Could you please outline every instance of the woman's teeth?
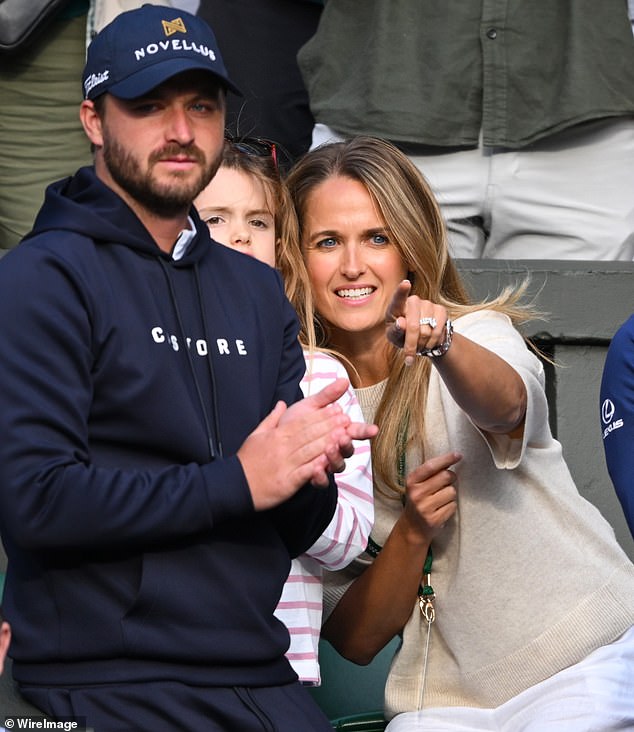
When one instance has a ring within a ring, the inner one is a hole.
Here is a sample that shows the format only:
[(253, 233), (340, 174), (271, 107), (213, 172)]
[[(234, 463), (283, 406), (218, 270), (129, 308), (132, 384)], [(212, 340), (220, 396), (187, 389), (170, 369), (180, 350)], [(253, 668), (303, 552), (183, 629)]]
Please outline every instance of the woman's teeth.
[(347, 289), (337, 290), (337, 296), (345, 298), (357, 298), (364, 297), (370, 294), (373, 290), (369, 287), (365, 287), (363, 288), (351, 288)]

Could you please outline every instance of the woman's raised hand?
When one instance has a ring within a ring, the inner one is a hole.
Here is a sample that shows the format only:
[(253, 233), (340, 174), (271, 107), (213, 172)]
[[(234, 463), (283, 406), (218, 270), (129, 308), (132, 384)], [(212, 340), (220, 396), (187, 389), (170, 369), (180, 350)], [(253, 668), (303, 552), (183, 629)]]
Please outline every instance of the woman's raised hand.
[(389, 342), (404, 351), (406, 364), (411, 365), (417, 355), (428, 349), (433, 349), (442, 345), (446, 338), (446, 328), (448, 317), (447, 311), (443, 306), (410, 294), (411, 290), (411, 281), (403, 280), (398, 286), (388, 307), (386, 314), (386, 336)]

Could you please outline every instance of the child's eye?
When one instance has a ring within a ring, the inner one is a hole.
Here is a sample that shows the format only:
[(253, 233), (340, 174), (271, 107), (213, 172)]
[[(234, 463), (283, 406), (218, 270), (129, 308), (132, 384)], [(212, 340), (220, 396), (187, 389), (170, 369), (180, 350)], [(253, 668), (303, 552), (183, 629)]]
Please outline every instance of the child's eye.
[(224, 221), (221, 216), (217, 215), (214, 215), (207, 217), (204, 219), (205, 223), (209, 226), (213, 226), (218, 225), (222, 223), (224, 223)]
[(265, 221), (261, 219), (254, 219), (250, 221), (251, 225), (256, 228), (267, 229), (269, 225), (268, 222)]

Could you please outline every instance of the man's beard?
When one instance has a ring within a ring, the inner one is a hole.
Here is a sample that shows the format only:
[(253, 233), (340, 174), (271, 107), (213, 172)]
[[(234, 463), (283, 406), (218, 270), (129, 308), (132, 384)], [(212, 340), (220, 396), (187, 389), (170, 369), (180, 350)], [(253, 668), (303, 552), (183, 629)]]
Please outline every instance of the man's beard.
[[(169, 218), (188, 211), (193, 201), (214, 176), (220, 164), (221, 156), (207, 164), (204, 154), (196, 146), (184, 147), (176, 145), (167, 146), (160, 151), (151, 155), (148, 161), (148, 169), (146, 173), (141, 172), (139, 162), (115, 140), (104, 141), (102, 150), (104, 161), (114, 181), (133, 199), (150, 212), (162, 218)], [(185, 154), (194, 159), (201, 165), (201, 171), (196, 179), (188, 179), (185, 174), (174, 172), (171, 183), (161, 183), (153, 178), (154, 164), (174, 154)]]

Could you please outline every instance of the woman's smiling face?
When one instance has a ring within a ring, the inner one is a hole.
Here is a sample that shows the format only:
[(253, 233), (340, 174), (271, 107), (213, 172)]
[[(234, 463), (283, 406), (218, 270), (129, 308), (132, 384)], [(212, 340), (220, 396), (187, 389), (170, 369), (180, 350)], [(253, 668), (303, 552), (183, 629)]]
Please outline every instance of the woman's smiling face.
[(302, 225), (302, 246), (311, 283), (317, 312), (331, 327), (333, 343), (345, 351), (345, 344), (360, 336), (364, 342), (384, 344), (385, 336), (385, 313), (397, 286), (407, 275), (407, 268), (369, 193), (363, 184), (350, 178), (336, 175), (317, 185), (307, 196)]

